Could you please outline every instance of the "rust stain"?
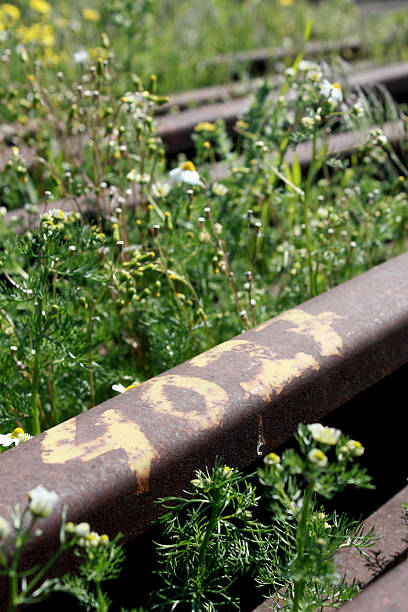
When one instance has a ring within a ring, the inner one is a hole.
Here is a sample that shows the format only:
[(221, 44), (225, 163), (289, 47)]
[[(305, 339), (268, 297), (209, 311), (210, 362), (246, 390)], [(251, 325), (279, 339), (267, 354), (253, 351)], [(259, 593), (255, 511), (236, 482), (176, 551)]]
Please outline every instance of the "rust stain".
[(75, 442), (77, 423), (77, 419), (72, 419), (47, 431), (41, 445), (41, 455), (44, 463), (60, 465), (72, 460), (77, 459), (84, 462), (88, 462), (114, 450), (123, 450), (127, 455), (129, 468), (137, 477), (136, 493), (141, 493), (148, 490), (151, 464), (157, 453), (145, 435), (136, 423), (130, 421), (114, 409), (109, 409), (100, 416), (96, 426), (102, 425), (104, 429), (103, 434), (80, 443)]
[(248, 381), (240, 383), (240, 386), (251, 395), (257, 395), (262, 397), (265, 401), (269, 401), (273, 394), (277, 394), (281, 393), (287, 383), (293, 379), (302, 375), (306, 369), (311, 368), (318, 370), (319, 364), (312, 355), (301, 352), (297, 353), (294, 358), (288, 359), (278, 359), (273, 356), (260, 356), (259, 351), (255, 350), (248, 355), (248, 361), (257, 364), (257, 369), (255, 375)]
[[(229, 397), (226, 391), (222, 387), (215, 383), (200, 378), (169, 374), (161, 376), (146, 383), (140, 388), (142, 392), (142, 399), (148, 402), (156, 412), (168, 414), (172, 416), (182, 418), (196, 430), (205, 429), (218, 424), (224, 415), (229, 403)], [(191, 399), (191, 406), (186, 410), (180, 410), (176, 402), (171, 401), (168, 395), (167, 390), (172, 387), (179, 391), (183, 389), (195, 392), (201, 397), (205, 406), (204, 410), (194, 408), (194, 398)]]

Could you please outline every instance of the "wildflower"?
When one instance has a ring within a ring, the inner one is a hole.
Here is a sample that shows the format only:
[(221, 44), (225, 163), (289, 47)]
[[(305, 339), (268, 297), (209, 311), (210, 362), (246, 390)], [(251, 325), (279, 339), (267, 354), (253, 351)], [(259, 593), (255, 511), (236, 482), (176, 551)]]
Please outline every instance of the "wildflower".
[(288, 7), (293, 5), (294, 1), (295, 0), (278, 0), (279, 4), (284, 7)]
[(24, 432), (23, 428), (16, 428), (10, 434), (0, 435), (0, 445), (4, 447), (8, 447), (12, 445), (17, 446), (26, 441), (33, 438), (33, 436), (29, 434)]
[(0, 4), (0, 30), (3, 30), (5, 26), (11, 26), (16, 23), (19, 19), (21, 14), (19, 8), (11, 4), (7, 3)]
[(324, 467), (327, 465), (328, 461), (327, 456), (320, 449), (314, 448), (309, 451), (308, 455), (308, 459), (319, 467)]
[(224, 185), (220, 183), (216, 182), (212, 185), (212, 190), (215, 195), (220, 196), (224, 196), (228, 192), (228, 188)]
[(135, 182), (142, 184), (147, 184), (149, 183), (151, 178), (149, 173), (140, 173), (136, 171), (138, 170), (133, 169), (127, 174), (126, 178), (130, 181)]
[(331, 445), (335, 445), (338, 441), (341, 434), (340, 430), (334, 428), (326, 427), (319, 423), (315, 423), (307, 426), (312, 435), (313, 439), (321, 443)]
[(202, 132), (204, 131), (209, 132), (213, 132), (217, 129), (216, 128), (215, 124), (205, 121), (197, 124), (194, 129), (195, 132)]
[(88, 52), (84, 49), (81, 49), (74, 53), (73, 58), (75, 63), (80, 64), (78, 63), (83, 63), (89, 60), (89, 56)]
[(197, 185), (201, 186), (203, 185), (201, 181), (200, 176), (196, 170), (194, 165), (191, 161), (187, 161), (181, 165), (181, 166), (170, 171), (169, 175), (172, 182), (175, 183), (187, 183), (193, 185)]
[(280, 456), (273, 452), (271, 452), (264, 457), (264, 463), (268, 465), (273, 465), (277, 466), (281, 463), (281, 459)]
[(153, 196), (159, 198), (163, 198), (167, 196), (170, 190), (170, 184), (166, 182), (167, 183), (156, 182), (158, 183), (153, 184), (152, 186), (152, 190)]
[(100, 17), (98, 11), (92, 8), (88, 7), (84, 7), (83, 9), (82, 7), (82, 14), (83, 18), (89, 21), (96, 23), (99, 21)]
[(0, 541), (1, 539), (5, 539), (7, 538), (9, 534), (11, 529), (10, 525), (7, 520), (0, 516)]
[(371, 130), (367, 138), (367, 142), (370, 144), (376, 145), (380, 145), (384, 146), (387, 144), (388, 140), (386, 136), (383, 131), (379, 128), (376, 129), (372, 130)]
[(361, 456), (363, 455), (365, 450), (363, 446), (359, 441), (353, 440), (349, 440), (346, 445), (347, 448), (352, 456), (356, 457)]
[(118, 392), (119, 393), (123, 393), (133, 388), (137, 387), (140, 383), (136, 381), (130, 385), (126, 387), (125, 387), (121, 384), (116, 384), (112, 385), (112, 388), (113, 390)]
[(109, 543), (109, 536), (106, 534), (104, 534), (100, 536), (100, 543), (105, 545)]
[(308, 80), (313, 83), (316, 83), (321, 80), (322, 74), (319, 69), (313, 69), (309, 71), (308, 71), (306, 75), (307, 80)]
[(72, 522), (70, 521), (65, 524), (64, 531), (67, 533), (74, 534), (75, 532), (75, 524)]
[(321, 83), (320, 88), (321, 94), (330, 101), (331, 101), (331, 105), (336, 105), (343, 100), (343, 97), (341, 85), (338, 83), (331, 83), (326, 79)]
[(192, 479), (190, 482), (194, 487), (199, 488), (203, 488), (203, 485), (200, 479)]
[(100, 541), (100, 537), (98, 533), (93, 531), (87, 536), (85, 543), (85, 545), (92, 547), (97, 547)]
[(81, 522), (75, 526), (75, 535), (80, 538), (86, 538), (90, 533), (90, 527), (89, 523), (85, 522)]
[(316, 70), (318, 67), (316, 63), (306, 60), (301, 60), (298, 66), (298, 70), (301, 72), (308, 72), (312, 70)]
[(301, 120), (302, 125), (307, 129), (312, 129), (314, 125), (314, 121), (313, 117), (303, 117)]
[(224, 466), (223, 470), (223, 474), (228, 477), (230, 477), (232, 474), (233, 470), (228, 466)]
[(40, 484), (32, 490), (28, 492), (29, 501), (29, 509), (33, 515), (45, 518), (50, 514), (54, 507), (58, 499), (58, 494), (54, 491), (49, 491)]
[(360, 118), (364, 116), (365, 112), (365, 110), (362, 102), (359, 100), (353, 105), (351, 111), (354, 116), (358, 118)]
[(48, 15), (51, 11), (51, 5), (45, 0), (30, 0), (29, 4), (32, 9), (37, 12), (43, 15)]

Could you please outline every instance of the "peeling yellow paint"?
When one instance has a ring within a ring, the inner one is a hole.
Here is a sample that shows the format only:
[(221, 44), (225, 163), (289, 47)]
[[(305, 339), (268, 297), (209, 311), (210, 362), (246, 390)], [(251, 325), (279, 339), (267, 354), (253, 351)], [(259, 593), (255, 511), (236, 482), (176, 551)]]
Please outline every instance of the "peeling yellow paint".
[(129, 468), (137, 477), (136, 493), (141, 493), (148, 490), (151, 464), (157, 453), (145, 435), (137, 424), (127, 419), (114, 409), (109, 409), (102, 414), (95, 425), (95, 438), (76, 444), (77, 419), (72, 419), (47, 431), (41, 445), (41, 453), (44, 463), (51, 464), (62, 464), (75, 459), (85, 462), (91, 461), (110, 451), (121, 450), (126, 453)]
[(248, 361), (256, 365), (256, 371), (253, 377), (249, 381), (241, 382), (240, 385), (243, 389), (252, 395), (256, 395), (262, 397), (265, 401), (269, 401), (273, 394), (279, 394), (290, 381), (302, 375), (307, 368), (319, 369), (319, 365), (313, 356), (302, 352), (297, 353), (292, 359), (277, 359), (273, 357), (269, 358), (266, 356), (260, 357), (259, 352), (255, 351), (248, 356)]
[(245, 340), (239, 339), (235, 340), (231, 340), (223, 343), (206, 352), (191, 359), (190, 364), (196, 367), (203, 367), (207, 366), (218, 359), (222, 355), (227, 352), (230, 352), (234, 350), (243, 348), (253, 344)]
[[(169, 374), (156, 378), (140, 387), (141, 397), (151, 405), (154, 411), (185, 419), (186, 422), (196, 430), (205, 429), (213, 425), (218, 425), (229, 403), (229, 397), (226, 391), (220, 386), (215, 383), (200, 378)], [(167, 389), (172, 386), (181, 394), (183, 389), (195, 392), (200, 395), (204, 405), (204, 409), (195, 409), (193, 404), (194, 398), (191, 399), (192, 407), (188, 410), (178, 410), (177, 399), (173, 402), (168, 397)]]
[(296, 327), (290, 329), (289, 331), (293, 333), (311, 336), (320, 347), (322, 356), (328, 356), (340, 354), (343, 346), (343, 340), (336, 330), (332, 327), (334, 320), (343, 318), (329, 311), (317, 315), (311, 315), (300, 309), (294, 309), (282, 314), (279, 318), (294, 324)]

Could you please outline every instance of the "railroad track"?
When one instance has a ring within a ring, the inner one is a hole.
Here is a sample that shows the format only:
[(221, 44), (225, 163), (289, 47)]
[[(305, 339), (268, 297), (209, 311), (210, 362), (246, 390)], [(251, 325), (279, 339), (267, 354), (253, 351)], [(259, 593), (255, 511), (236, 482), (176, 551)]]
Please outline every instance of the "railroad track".
[[(377, 502), (384, 503), (384, 495), (393, 495), (406, 481), (397, 466), (401, 464), (407, 425), (406, 410), (390, 412), (405, 385), (408, 368), (408, 252), (194, 358), (151, 380), (37, 436), (32, 440), (0, 456), (0, 474), (3, 495), (0, 504), (0, 515), (6, 516), (9, 504), (25, 503), (27, 491), (40, 484), (59, 493), (58, 507), (47, 520), (44, 535), (32, 541), (27, 553), (30, 562), (40, 561), (48, 555), (58, 538), (60, 513), (65, 504), (68, 508), (68, 520), (91, 522), (94, 529), (112, 534), (120, 530), (128, 541), (149, 528), (159, 511), (153, 500), (168, 495), (177, 495), (188, 488), (195, 469), (212, 465), (216, 456), (222, 456), (226, 464), (244, 469), (253, 465), (261, 456), (287, 442), (296, 430), (297, 422), (313, 422), (325, 419), (328, 424), (347, 423), (347, 432), (356, 437), (362, 433), (361, 439), (377, 461)], [(373, 571), (378, 574), (407, 552), (408, 544), (397, 520), (408, 493), (406, 489), (370, 518), (387, 537), (376, 547), (383, 552), (384, 563)], [(339, 560), (341, 567), (357, 573), (361, 582), (372, 580), (372, 574), (354, 558)], [(388, 414), (385, 419), (381, 402), (387, 402)], [(393, 522), (378, 524), (379, 518), (385, 516)], [(351, 503), (355, 506), (360, 500), (353, 492)], [(145, 563), (137, 544), (139, 564)], [(14, 483), (18, 473), (19, 487)]]

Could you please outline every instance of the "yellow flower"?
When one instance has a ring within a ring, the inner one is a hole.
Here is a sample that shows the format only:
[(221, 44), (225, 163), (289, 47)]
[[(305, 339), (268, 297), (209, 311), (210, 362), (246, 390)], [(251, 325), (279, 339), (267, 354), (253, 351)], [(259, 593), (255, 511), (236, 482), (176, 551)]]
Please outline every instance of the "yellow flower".
[(212, 123), (205, 121), (206, 122), (201, 122), (196, 125), (194, 129), (195, 132), (203, 132), (201, 131), (213, 132), (216, 130), (216, 126)]
[(29, 4), (32, 9), (37, 12), (43, 15), (49, 15), (51, 11), (52, 8), (50, 4), (45, 0), (30, 0)]
[(18, 32), (22, 41), (26, 43), (32, 43), (32, 42), (40, 44), (46, 47), (53, 46), (55, 40), (53, 28), (50, 24), (35, 23), (30, 26), (24, 26), (19, 28)]
[(0, 7), (0, 30), (4, 29), (15, 24), (19, 19), (21, 14), (19, 8), (11, 4), (7, 3), (3, 3)]
[(92, 8), (88, 7), (84, 7), (82, 10), (82, 14), (84, 18), (85, 19), (92, 22), (96, 23), (99, 21), (100, 17), (98, 11)]
[(279, 4), (284, 7), (288, 7), (293, 5), (294, 4), (294, 0), (278, 0)]

